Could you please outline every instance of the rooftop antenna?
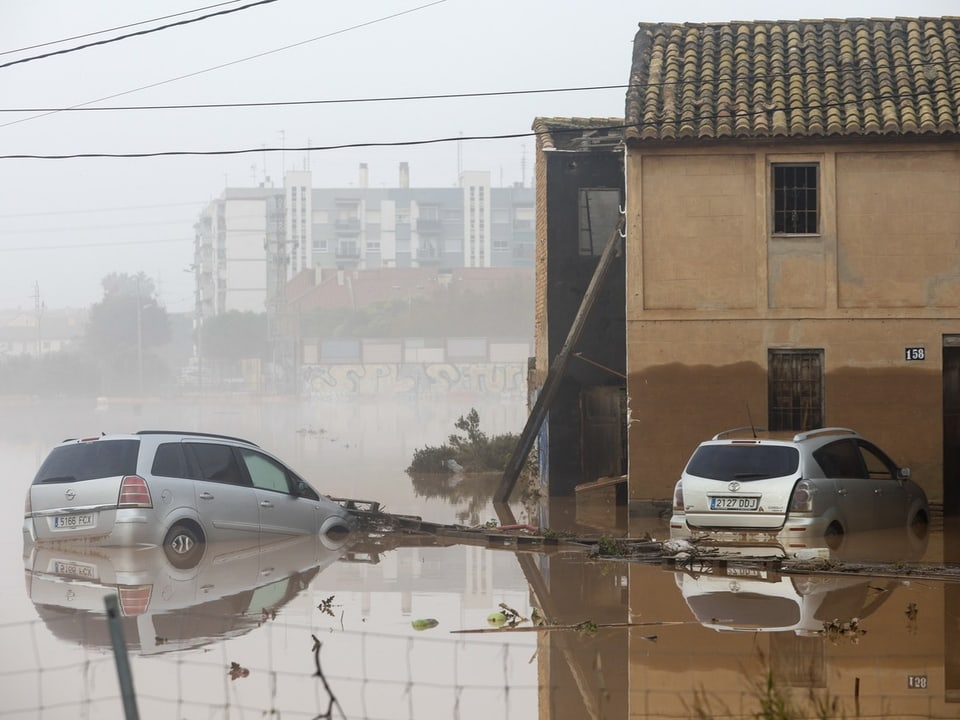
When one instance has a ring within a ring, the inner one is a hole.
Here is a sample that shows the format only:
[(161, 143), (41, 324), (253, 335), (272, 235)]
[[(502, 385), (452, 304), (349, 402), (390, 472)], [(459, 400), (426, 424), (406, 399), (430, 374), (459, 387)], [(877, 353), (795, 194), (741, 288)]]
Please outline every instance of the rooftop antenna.
[(521, 187), (526, 187), (525, 170), (526, 172), (526, 146), (522, 144), (521, 147)]
[(463, 133), (462, 130), (459, 134), (460, 138), (457, 143), (457, 177), (458, 183), (462, 172), (462, 141)]
[(757, 429), (753, 422), (752, 417), (748, 403), (745, 403), (748, 419), (753, 436), (754, 439), (758, 438), (757, 433)]
[(281, 178), (285, 177), (285, 131), (281, 129), (278, 132), (281, 142)]

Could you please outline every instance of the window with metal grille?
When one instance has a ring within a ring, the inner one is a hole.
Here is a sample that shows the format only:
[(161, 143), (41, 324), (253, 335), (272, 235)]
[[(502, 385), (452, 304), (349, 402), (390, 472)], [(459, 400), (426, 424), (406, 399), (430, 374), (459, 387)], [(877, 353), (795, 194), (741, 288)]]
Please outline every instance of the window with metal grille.
[(823, 349), (805, 349), (801, 350), (768, 350), (768, 429), (774, 430), (804, 431), (824, 426), (823, 398), (824, 376)]
[(819, 182), (818, 174), (819, 166), (815, 163), (808, 164), (773, 164), (772, 169), (772, 176), (774, 200), (773, 205), (773, 234), (817, 234), (819, 230), (818, 196)]

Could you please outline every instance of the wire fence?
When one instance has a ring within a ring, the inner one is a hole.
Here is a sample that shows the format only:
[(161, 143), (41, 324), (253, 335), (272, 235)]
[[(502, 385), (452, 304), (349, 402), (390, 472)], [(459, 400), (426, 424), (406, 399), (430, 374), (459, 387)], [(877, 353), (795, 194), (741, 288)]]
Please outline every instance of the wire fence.
[[(137, 705), (141, 718), (346, 718), (361, 720), (390, 720), (438, 717), (461, 719), (476, 717), (535, 718), (538, 694), (534, 644), (425, 634), (414, 637), (373, 631), (335, 630), (276, 620), (266, 622), (256, 632), (265, 634), (254, 643), (227, 639), (193, 649), (146, 656), (129, 652)], [(123, 717), (122, 695), (114, 657), (109, 647), (51, 642), (50, 631), (58, 632), (47, 619), (0, 624), (0, 646), (13, 649), (17, 660), (4, 662), (0, 675), (0, 715), (4, 720)], [(88, 624), (107, 622), (104, 616), (66, 617), (56, 622)], [(94, 634), (106, 632), (100, 627), (90, 627)]]

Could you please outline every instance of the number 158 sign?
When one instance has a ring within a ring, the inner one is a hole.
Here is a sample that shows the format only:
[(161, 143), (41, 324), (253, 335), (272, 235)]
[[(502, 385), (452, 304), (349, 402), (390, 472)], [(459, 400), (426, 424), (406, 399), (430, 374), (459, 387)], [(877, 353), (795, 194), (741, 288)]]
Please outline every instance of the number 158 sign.
[(905, 355), (904, 359), (907, 361), (921, 361), (925, 360), (925, 347), (905, 347)]

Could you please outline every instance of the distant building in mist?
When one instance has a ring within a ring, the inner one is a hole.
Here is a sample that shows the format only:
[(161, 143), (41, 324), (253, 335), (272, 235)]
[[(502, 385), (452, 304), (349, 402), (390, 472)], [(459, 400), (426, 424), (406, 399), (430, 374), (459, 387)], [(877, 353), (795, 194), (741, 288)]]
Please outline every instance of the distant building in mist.
[(203, 210), (195, 226), (195, 265), (198, 314), (207, 317), (232, 310), (260, 312), (277, 310), (284, 302), (285, 283), (306, 269), (365, 270), (388, 268), (534, 267), (535, 190), (519, 185), (491, 188), (489, 172), (463, 171), (457, 187), (411, 188), (409, 164), (400, 163), (397, 187), (368, 187), (368, 167), (361, 163), (356, 186), (345, 188), (313, 188), (310, 171), (286, 172), (282, 189), (268, 182), (257, 188), (229, 188)]
[(33, 310), (0, 310), (0, 357), (9, 357), (26, 355), (36, 357), (66, 350), (83, 336), (88, 316), (87, 310), (44, 310), (40, 312)]

